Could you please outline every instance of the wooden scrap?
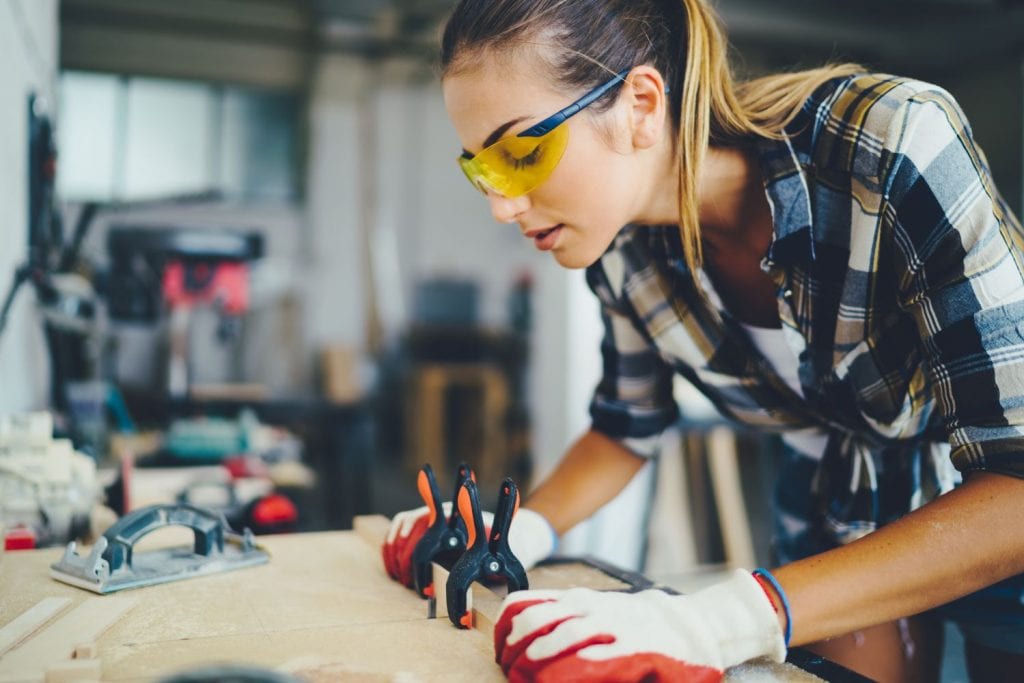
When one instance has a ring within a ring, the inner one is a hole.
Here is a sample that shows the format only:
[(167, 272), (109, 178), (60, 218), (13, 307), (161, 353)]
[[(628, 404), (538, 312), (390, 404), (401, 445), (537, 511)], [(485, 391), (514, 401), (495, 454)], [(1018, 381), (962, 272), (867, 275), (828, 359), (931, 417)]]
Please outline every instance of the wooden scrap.
[(101, 662), (97, 659), (73, 659), (50, 665), (46, 670), (44, 681), (48, 683), (85, 683), (98, 682), (102, 675)]
[(74, 649), (73, 656), (74, 659), (94, 659), (97, 655), (97, 647), (95, 641), (90, 641), (77, 644)]
[[(501, 606), (503, 598), (485, 586), (474, 581), (467, 595), (467, 606), (473, 617), (473, 628), (485, 634), (488, 638), (492, 637), (494, 628)], [(440, 619), (448, 619), (446, 584), (449, 572), (437, 563), (433, 563), (433, 577), (436, 599), (436, 617)]]
[(0, 629), (0, 657), (9, 650), (16, 646), (66, 608), (72, 601), (68, 598), (51, 597), (40, 601)]
[[(97, 640), (100, 635), (116, 622), (136, 604), (135, 598), (105, 596), (88, 598), (72, 610), (8, 653), (4, 658), (0, 674), (0, 682), (30, 680), (40, 680), (55, 666), (71, 660), (77, 645)], [(60, 666), (54, 675), (61, 676)], [(95, 660), (79, 660), (85, 662)]]

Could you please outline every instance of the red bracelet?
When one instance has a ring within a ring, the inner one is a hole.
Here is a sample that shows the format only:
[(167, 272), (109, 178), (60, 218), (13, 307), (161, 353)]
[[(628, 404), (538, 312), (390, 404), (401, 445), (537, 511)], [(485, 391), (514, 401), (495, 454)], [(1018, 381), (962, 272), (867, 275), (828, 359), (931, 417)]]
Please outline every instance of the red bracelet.
[(772, 594), (773, 590), (770, 585), (761, 575), (754, 573), (752, 576), (761, 588), (772, 607), (777, 615), (779, 612), (779, 608)]

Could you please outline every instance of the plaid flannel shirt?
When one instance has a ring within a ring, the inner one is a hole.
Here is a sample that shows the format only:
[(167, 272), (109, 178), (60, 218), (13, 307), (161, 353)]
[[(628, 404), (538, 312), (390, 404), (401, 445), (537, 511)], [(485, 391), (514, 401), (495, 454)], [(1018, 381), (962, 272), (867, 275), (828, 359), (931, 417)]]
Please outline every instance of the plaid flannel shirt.
[(672, 394), (673, 372), (688, 378), (729, 418), (758, 429), (820, 431), (829, 436), (814, 480), (820, 514), (839, 541), (858, 537), (952, 486), (942, 470), (987, 470), (1024, 477), (1024, 240), (1020, 224), (999, 195), (962, 111), (948, 92), (927, 83), (884, 75), (863, 75), (828, 81), (812, 95), (786, 130), (785, 140), (759, 140), (757, 147), (774, 226), (773, 240), (761, 266), (777, 286), (778, 309), (785, 336), (798, 360), (803, 397), (786, 385), (733, 317), (710, 306), (691, 283), (676, 226), (626, 226), (600, 260), (587, 270), (588, 284), (601, 301), (604, 324), (603, 375), (591, 405), (593, 428), (649, 455), (645, 444), (676, 420), (679, 413)]

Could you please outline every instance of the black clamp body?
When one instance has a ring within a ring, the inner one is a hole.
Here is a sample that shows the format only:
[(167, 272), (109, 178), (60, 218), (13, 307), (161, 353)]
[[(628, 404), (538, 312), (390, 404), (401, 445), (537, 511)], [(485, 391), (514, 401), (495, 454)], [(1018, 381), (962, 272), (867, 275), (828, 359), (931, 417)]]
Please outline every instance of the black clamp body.
[(434, 597), (432, 563), (436, 562), (449, 569), (465, 551), (467, 543), (467, 530), (456, 503), (457, 497), (464, 483), (473, 479), (473, 474), (468, 465), (460, 463), (457, 471), (451, 513), (446, 520), (436, 477), (430, 464), (425, 464), (418, 475), (417, 484), (420, 494), (430, 511), (430, 525), (415, 547), (412, 557), (413, 572), (415, 587), (421, 597)]
[(516, 485), (509, 477), (502, 483), (493, 523), (488, 537), (485, 533), (477, 486), (472, 480), (466, 481), (458, 493), (457, 506), (466, 522), (468, 534), (467, 549), (451, 569), (446, 584), (447, 608), (450, 621), (459, 628), (471, 628), (473, 621), (467, 605), (467, 593), (473, 582), (481, 579), (502, 580), (507, 583), (509, 592), (528, 589), (528, 581), (526, 572), (519, 560), (513, 555), (508, 543), (508, 535), (511, 522), (519, 507), (519, 494)]

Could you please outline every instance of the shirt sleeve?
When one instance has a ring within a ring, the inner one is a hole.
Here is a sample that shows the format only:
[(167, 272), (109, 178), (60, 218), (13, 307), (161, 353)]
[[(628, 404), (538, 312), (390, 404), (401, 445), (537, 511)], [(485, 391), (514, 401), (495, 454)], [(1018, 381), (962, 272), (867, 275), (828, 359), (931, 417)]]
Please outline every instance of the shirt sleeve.
[(913, 94), (894, 114), (883, 149), (881, 177), (885, 179), (883, 214), (891, 227), (893, 261), (901, 306), (912, 316), (919, 334), (923, 362), (950, 446), (953, 463), (961, 471), (986, 470), (1024, 477), (1024, 245), (1020, 225), (998, 194), (984, 158), (956, 101), (946, 92), (934, 87)]
[(666, 428), (678, 419), (679, 412), (673, 396), (673, 370), (660, 355), (652, 342), (637, 323), (628, 302), (620, 301), (614, 296), (602, 264), (599, 262), (587, 270), (587, 283), (600, 300), (604, 334), (601, 346), (603, 372), (590, 406), (592, 429), (618, 441), (640, 457), (652, 457), (657, 454), (659, 437)]

